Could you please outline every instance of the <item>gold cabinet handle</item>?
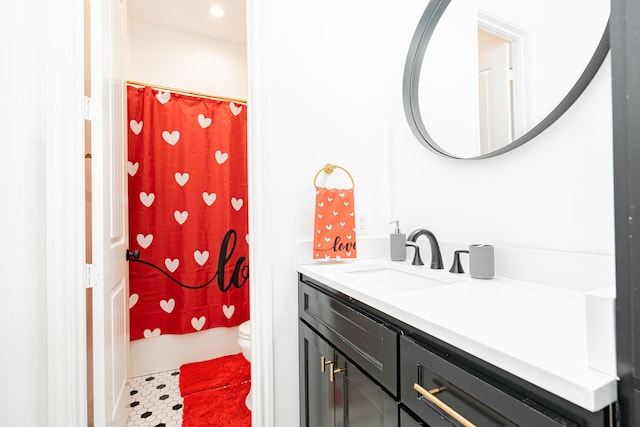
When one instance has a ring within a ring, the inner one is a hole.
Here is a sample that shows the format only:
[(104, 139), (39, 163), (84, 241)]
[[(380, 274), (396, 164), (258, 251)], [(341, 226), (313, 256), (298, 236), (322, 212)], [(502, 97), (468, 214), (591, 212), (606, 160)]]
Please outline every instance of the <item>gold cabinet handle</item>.
[(434, 395), (446, 389), (446, 387), (440, 387), (435, 389), (429, 390), (425, 389), (417, 383), (412, 387), (426, 399), (438, 407), (455, 420), (465, 427), (476, 427), (476, 425), (472, 423), (465, 418)]
[(341, 373), (346, 372), (346, 368), (333, 369), (333, 367), (332, 365), (330, 372), (330, 382), (334, 382), (335, 376), (337, 374)]
[(325, 366), (327, 365), (331, 365), (331, 369), (332, 371), (334, 362), (325, 358), (325, 356), (321, 356), (321, 364), (320, 368), (322, 373), (326, 372), (325, 371)]

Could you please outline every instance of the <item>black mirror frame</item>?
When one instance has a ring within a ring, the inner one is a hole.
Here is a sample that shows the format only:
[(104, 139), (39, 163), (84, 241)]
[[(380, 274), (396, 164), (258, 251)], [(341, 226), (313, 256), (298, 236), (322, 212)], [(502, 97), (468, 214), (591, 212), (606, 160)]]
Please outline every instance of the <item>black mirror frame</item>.
[(503, 147), (490, 153), (478, 156), (465, 158), (455, 156), (449, 153), (437, 144), (428, 132), (422, 119), (418, 99), (419, 80), (425, 52), (432, 35), (442, 15), (449, 4), (451, 0), (431, 0), (427, 6), (420, 20), (412, 38), (406, 60), (403, 79), (403, 102), (405, 115), (412, 132), (421, 144), (431, 151), (439, 155), (450, 158), (464, 160), (475, 160), (493, 157), (510, 151), (526, 143), (544, 131), (563, 115), (585, 90), (601, 66), (609, 51), (609, 19), (599, 43), (591, 59), (577, 81), (567, 94), (554, 109), (535, 126), (520, 137)]

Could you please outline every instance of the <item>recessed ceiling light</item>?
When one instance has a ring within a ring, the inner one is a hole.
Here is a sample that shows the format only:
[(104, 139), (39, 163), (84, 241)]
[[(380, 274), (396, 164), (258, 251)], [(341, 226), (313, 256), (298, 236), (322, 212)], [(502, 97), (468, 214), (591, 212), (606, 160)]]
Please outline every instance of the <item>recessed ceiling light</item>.
[(224, 16), (225, 14), (224, 10), (222, 7), (215, 5), (214, 5), (210, 7), (209, 11), (212, 16), (217, 17), (219, 18)]

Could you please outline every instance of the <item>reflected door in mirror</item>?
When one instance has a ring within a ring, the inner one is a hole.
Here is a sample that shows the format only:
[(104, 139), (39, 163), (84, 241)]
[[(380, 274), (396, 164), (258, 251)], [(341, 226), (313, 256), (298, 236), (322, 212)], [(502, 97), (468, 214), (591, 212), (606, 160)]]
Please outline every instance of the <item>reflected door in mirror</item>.
[(513, 140), (512, 113), (513, 109), (511, 85), (511, 77), (510, 42), (491, 33), (479, 30), (478, 35), (478, 84), (479, 132), (479, 154), (485, 154), (505, 146)]

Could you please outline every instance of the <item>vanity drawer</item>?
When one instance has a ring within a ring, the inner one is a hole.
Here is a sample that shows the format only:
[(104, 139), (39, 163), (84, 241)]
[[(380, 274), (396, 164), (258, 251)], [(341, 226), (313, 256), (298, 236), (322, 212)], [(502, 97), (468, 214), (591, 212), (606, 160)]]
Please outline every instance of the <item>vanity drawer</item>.
[(369, 315), (365, 315), (362, 311), (322, 291), (317, 287), (305, 282), (305, 278), (301, 275), (302, 279), (299, 284), (299, 317), (327, 340), (394, 396), (398, 395), (398, 333), (383, 322)]
[[(529, 399), (519, 395), (510, 390), (506, 390), (495, 382), (449, 360), (410, 338), (403, 335), (400, 339), (400, 382), (402, 402), (428, 425), (433, 427), (444, 426), (474, 425), (479, 426), (531, 426), (540, 427), (577, 426), (578, 424), (557, 414)], [(430, 393), (436, 399), (424, 397), (421, 393)], [(464, 424), (463, 419), (467, 420), (472, 424)], [(443, 404), (452, 410), (443, 409)], [(423, 388), (420, 393), (416, 388)]]

